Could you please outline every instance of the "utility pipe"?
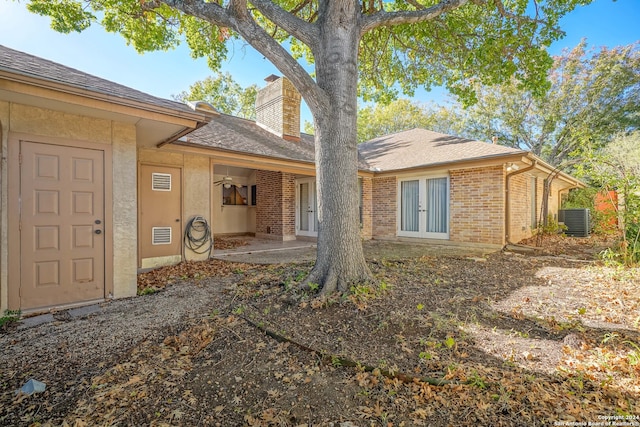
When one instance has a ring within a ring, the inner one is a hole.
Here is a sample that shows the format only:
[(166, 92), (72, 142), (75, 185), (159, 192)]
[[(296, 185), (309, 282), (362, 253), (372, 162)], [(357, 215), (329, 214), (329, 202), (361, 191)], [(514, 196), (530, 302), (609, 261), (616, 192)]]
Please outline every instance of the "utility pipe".
[(506, 244), (512, 244), (509, 239), (510, 239), (509, 233), (511, 224), (510, 217), (510, 195), (509, 186), (511, 177), (517, 175), (527, 172), (533, 169), (537, 166), (537, 160), (534, 159), (532, 164), (528, 167), (510, 173), (506, 175), (505, 186), (505, 240)]

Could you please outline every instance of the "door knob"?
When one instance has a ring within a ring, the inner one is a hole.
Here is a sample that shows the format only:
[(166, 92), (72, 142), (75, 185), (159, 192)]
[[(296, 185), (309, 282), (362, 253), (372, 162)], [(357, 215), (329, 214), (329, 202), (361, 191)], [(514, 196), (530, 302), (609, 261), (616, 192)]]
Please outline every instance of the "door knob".
[(101, 234), (102, 232), (102, 230), (98, 229), (93, 232), (96, 234)]

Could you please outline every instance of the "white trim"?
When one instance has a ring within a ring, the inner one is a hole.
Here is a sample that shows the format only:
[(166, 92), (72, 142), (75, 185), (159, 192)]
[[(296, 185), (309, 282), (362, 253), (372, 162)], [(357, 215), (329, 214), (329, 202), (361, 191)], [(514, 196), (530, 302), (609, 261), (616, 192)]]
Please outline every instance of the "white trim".
[(152, 227), (152, 245), (170, 245), (172, 242), (172, 226), (166, 227)]
[[(317, 202), (313, 196), (316, 191), (316, 179), (311, 177), (312, 178), (303, 178), (295, 180), (295, 231), (296, 235), (302, 236), (317, 237), (316, 220), (315, 222), (316, 215), (312, 214), (317, 211)], [(301, 230), (300, 217), (301, 217), (300, 206), (300, 184), (305, 184), (309, 184), (310, 210), (308, 213), (309, 230)]]
[[(397, 178), (396, 228), (396, 236), (401, 237), (446, 240), (450, 239), (450, 213), (451, 209), (450, 204), (451, 197), (450, 180), (449, 174), (437, 173), (431, 174), (407, 175)], [(439, 179), (446, 178), (447, 182), (446, 207), (447, 207), (447, 231), (443, 233), (430, 232), (426, 232), (427, 210), (421, 207), (425, 207), (427, 198), (427, 188), (426, 181), (429, 179)], [(418, 231), (406, 231), (402, 230), (402, 183), (408, 181), (419, 181), (419, 227)]]
[(152, 185), (152, 191), (165, 191), (170, 192), (172, 188), (172, 174), (152, 172), (152, 177), (151, 181)]

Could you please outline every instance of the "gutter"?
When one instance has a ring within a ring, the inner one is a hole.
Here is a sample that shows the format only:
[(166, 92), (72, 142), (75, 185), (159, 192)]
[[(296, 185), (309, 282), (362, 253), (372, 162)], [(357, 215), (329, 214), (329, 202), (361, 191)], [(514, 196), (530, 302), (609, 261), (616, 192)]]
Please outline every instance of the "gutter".
[(510, 197), (509, 186), (511, 177), (517, 175), (524, 173), (536, 168), (538, 160), (534, 158), (532, 164), (526, 168), (515, 171), (506, 175), (505, 186), (505, 244), (512, 244), (509, 239), (509, 234), (511, 222), (510, 219)]

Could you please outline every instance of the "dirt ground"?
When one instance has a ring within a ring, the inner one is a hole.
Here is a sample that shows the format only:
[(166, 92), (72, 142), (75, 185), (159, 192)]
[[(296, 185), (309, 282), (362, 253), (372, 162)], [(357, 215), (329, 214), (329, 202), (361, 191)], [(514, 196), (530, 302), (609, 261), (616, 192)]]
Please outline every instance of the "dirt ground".
[[(379, 285), (354, 287), (349, 295), (321, 299), (292, 292), (313, 264), (254, 265), (213, 260), (160, 269), (139, 276), (139, 297), (106, 303), (98, 313), (82, 319), (62, 320), (27, 329), (7, 328), (0, 336), (0, 425), (128, 426), (133, 425), (234, 426), (507, 426), (613, 422), (609, 425), (640, 425), (640, 271), (601, 264), (594, 255), (608, 243), (597, 239), (565, 239), (558, 237), (545, 242), (543, 250), (520, 253), (511, 251), (488, 254), (415, 253), (415, 248), (384, 253), (368, 247), (368, 263)], [(46, 392), (29, 396), (14, 393), (30, 377), (47, 384)]]

